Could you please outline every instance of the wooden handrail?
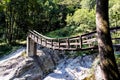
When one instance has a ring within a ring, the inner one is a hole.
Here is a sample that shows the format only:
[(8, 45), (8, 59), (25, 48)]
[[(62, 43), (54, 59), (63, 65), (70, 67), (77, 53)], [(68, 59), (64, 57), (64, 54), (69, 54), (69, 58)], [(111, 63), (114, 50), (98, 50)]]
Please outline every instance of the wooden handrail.
[[(37, 43), (49, 48), (61, 50), (85, 50), (90, 49), (97, 46), (97, 44), (94, 44), (93, 46), (93, 43), (97, 43), (96, 36), (96, 31), (95, 31), (85, 34), (78, 36), (73, 37), (59, 38), (53, 38), (47, 37), (41, 34), (34, 30), (32, 32), (30, 29), (28, 36), (28, 37), (32, 39)], [(118, 31), (116, 30), (120, 30), (120, 27), (115, 27), (117, 28), (110, 28), (110, 30), (111, 34), (114, 30)], [(120, 38), (113, 38), (113, 40), (115, 40), (118, 39), (116, 40), (120, 39)], [(87, 46), (87, 48), (84, 47)], [(92, 44), (92, 47), (91, 45)]]

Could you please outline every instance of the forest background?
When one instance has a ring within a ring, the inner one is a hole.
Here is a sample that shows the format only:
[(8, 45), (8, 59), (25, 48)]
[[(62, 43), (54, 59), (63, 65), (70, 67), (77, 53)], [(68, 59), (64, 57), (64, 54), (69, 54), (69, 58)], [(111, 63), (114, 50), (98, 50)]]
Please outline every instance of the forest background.
[[(26, 40), (27, 32), (30, 30), (34, 30), (38, 31), (38, 32), (48, 36), (49, 37), (57, 37), (55, 38), (62, 37), (66, 37), (75, 36), (90, 32), (96, 30), (95, 16), (96, 12), (96, 0), (0, 0), (0, 55), (2, 55), (19, 47), (20, 45), (17, 44), (22, 44), (23, 41)], [(120, 26), (120, 0), (109, 0), (109, 17), (110, 27), (115, 27)]]

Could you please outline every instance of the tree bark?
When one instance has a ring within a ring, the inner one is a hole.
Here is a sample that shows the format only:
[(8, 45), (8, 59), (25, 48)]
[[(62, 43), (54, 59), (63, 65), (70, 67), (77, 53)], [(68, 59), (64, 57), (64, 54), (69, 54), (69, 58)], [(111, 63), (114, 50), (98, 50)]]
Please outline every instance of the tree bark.
[(108, 4), (109, 0), (97, 0), (96, 3), (97, 1), (96, 10), (96, 23), (97, 29), (98, 39), (98, 43), (100, 58), (100, 66), (102, 71), (103, 77), (104, 79), (102, 80), (120, 80), (120, 75), (118, 70), (117, 65), (115, 60), (113, 47), (110, 34), (109, 24), (108, 9)]

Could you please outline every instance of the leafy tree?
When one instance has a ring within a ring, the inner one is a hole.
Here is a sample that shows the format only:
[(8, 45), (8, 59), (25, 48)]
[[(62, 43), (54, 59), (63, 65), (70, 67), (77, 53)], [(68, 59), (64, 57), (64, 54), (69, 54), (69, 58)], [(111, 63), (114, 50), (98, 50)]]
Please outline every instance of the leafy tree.
[[(95, 8), (94, 10), (95, 4), (95, 0), (75, 0), (77, 1), (71, 0), (1, 0), (0, 3), (0, 20), (2, 19), (2, 21), (0, 21), (0, 30), (1, 37), (4, 36), (6, 37), (4, 37), (8, 43), (13, 43), (18, 39), (24, 39), (26, 38), (26, 34), (29, 29), (34, 29), (40, 32), (40, 33), (44, 33), (48, 32), (61, 28), (65, 27), (67, 24), (67, 26), (71, 26), (80, 27), (80, 29), (82, 33), (84, 29), (86, 33), (87, 32), (90, 31), (95, 30), (95, 18), (94, 20), (95, 14)], [(119, 0), (113, 0), (115, 1), (110, 0), (110, 18), (111, 26), (115, 26), (120, 24), (119, 15), (120, 8), (119, 7)]]
[(119, 26), (120, 24), (120, 1), (118, 2), (112, 6), (109, 10), (110, 16), (109, 14), (110, 18), (110, 26)]
[[(3, 0), (0, 5), (1, 7), (0, 6), (1, 15), (5, 15), (4, 20), (5, 18), (5, 22), (1, 22), (5, 24), (5, 29), (7, 30), (4, 30), (6, 35), (6, 39), (10, 44), (14, 42), (17, 39), (23, 38), (27, 37), (24, 35), (27, 33), (28, 29), (34, 29), (42, 33), (43, 33), (60, 28), (66, 25), (65, 19), (67, 14), (67, 10), (66, 6), (58, 4), (60, 2), (57, 0), (26, 0)], [(0, 30), (2, 30), (1, 28)]]
[(109, 8), (110, 8), (115, 5), (118, 4), (120, 4), (120, 1), (118, 0), (109, 0)]
[(90, 10), (87, 9), (79, 9), (75, 11), (74, 14), (75, 15), (68, 14), (66, 20), (68, 26), (79, 26), (82, 32), (87, 32), (89, 29), (89, 32), (95, 30), (95, 17), (94, 19), (95, 15), (95, 10), (88, 11)]
[(90, 9), (94, 9), (95, 5), (96, 0), (95, 2), (95, 0), (82, 0), (81, 3), (81, 7), (85, 9), (89, 9), (90, 11)]
[(120, 76), (118, 75), (120, 75), (118, 70), (114, 55), (114, 51), (113, 50), (111, 38), (110, 33), (109, 25), (108, 10), (108, 0), (97, 0), (96, 15), (96, 23), (97, 27), (98, 39), (98, 43), (100, 58), (100, 64), (103, 76), (102, 75), (103, 79), (104, 80), (120, 80)]

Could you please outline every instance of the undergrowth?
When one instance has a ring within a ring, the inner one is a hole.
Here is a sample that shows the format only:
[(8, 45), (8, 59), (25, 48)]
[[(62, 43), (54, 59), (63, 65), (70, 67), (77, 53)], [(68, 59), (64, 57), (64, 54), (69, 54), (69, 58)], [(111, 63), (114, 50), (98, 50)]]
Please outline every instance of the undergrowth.
[[(76, 26), (68, 26), (63, 28), (62, 28), (58, 30), (53, 31), (46, 34), (45, 35), (49, 37), (56, 38), (70, 37), (73, 36), (80, 35), (81, 31), (79, 29), (78, 30)], [(77, 29), (77, 30), (76, 31), (76, 29)]]
[(16, 41), (15, 43), (9, 44), (8, 44), (4, 42), (0, 43), (0, 57), (2, 57), (2, 56), (10, 54), (10, 53), (15, 51), (21, 47), (21, 46), (25, 46), (26, 45), (26, 41)]
[(97, 53), (98, 53), (98, 50), (87, 50), (85, 51), (69, 51), (71, 52), (67, 51), (65, 52), (67, 56), (68, 54), (68, 57), (72, 57), (83, 56), (92, 54)]
[(120, 65), (120, 52), (115, 52), (116, 63)]

